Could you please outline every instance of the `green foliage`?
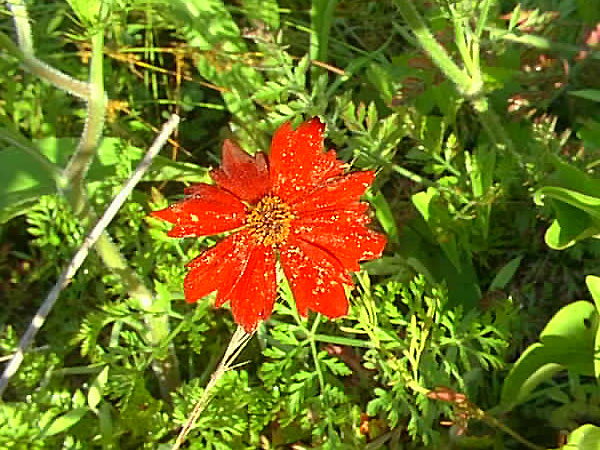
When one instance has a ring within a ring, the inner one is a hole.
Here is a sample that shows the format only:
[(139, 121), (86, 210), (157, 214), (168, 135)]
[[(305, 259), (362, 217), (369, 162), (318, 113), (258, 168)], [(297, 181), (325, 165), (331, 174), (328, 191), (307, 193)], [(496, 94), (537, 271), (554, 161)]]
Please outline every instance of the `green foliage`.
[[(261, 326), (238, 360), (242, 365), (225, 374), (187, 440), (188, 449), (301, 448), (311, 449), (524, 448), (518, 434), (545, 448), (556, 448), (559, 433), (569, 432), (565, 449), (597, 449), (599, 412), (600, 334), (598, 330), (600, 235), (598, 152), (600, 145), (597, 8), (584, 0), (507, 2), (497, 0), (415, 1), (180, 0), (167, 2), (69, 0), (56, 2), (26, 2), (36, 57), (66, 75), (70, 83), (90, 79), (91, 36), (103, 35), (103, 82), (108, 100), (106, 117), (91, 117), (86, 104), (63, 90), (53, 76), (22, 58), (11, 12), (2, 6), (0, 42), (6, 51), (0, 62), (0, 296), (0, 357), (7, 361), (37, 308), (94, 223), (134, 169), (169, 112), (182, 114), (182, 125), (107, 230), (115, 248), (93, 251), (61, 296), (0, 402), (0, 448), (169, 449), (217, 366), (235, 325), (227, 309), (214, 309), (212, 295), (193, 306), (183, 302), (184, 265), (220, 238), (175, 239), (165, 236), (170, 226), (148, 215), (181, 197), (185, 185), (210, 181), (209, 170), (218, 164), (223, 138), (233, 139), (250, 152), (267, 151), (273, 131), (286, 120), (295, 125), (316, 114), (327, 124), (326, 144), (355, 169), (375, 170), (378, 177), (365, 199), (373, 205), (373, 228), (383, 228), (389, 241), (384, 258), (366, 263), (356, 276), (348, 317), (331, 322), (315, 314), (299, 318), (288, 286), (282, 286), (273, 316)], [(77, 193), (64, 171), (81, 145), (81, 130), (104, 119), (103, 139), (93, 146), (84, 192)], [(87, 196), (83, 210), (72, 207), (74, 195)], [(440, 389), (454, 398), (439, 398)]]
[(447, 386), (462, 392), (475, 393), (484, 387), (484, 371), (502, 368), (511, 321), (510, 309), (505, 308), (480, 314), (474, 310), (465, 312), (462, 307), (449, 308), (447, 294), (442, 290), (435, 288), (429, 292), (424, 279), (420, 277), (406, 286), (393, 282), (375, 289), (376, 301), (382, 312), (376, 319), (377, 327), (359, 322), (358, 328), (372, 329), (368, 332), (379, 345), (365, 353), (365, 367), (377, 371), (377, 383), (387, 388), (374, 388), (375, 397), (368, 403), (367, 412), (371, 415), (384, 415), (392, 428), (409, 418), (406, 426), (411, 436), (421, 438), (426, 444), (438, 439), (437, 433), (432, 432), (434, 423), (449, 411), (448, 407), (429, 399), (426, 394), (429, 388), (437, 386)]

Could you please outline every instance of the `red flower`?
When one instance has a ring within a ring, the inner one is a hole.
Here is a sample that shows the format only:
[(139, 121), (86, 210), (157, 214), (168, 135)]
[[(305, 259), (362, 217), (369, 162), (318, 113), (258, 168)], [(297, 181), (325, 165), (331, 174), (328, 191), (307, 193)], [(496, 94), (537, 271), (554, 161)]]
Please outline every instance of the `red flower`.
[(368, 204), (358, 200), (374, 179), (374, 171), (363, 171), (344, 174), (344, 164), (336, 158), (336, 151), (323, 152), (323, 134), (325, 126), (317, 117), (293, 130), (288, 122), (277, 130), (273, 138), (269, 158), (261, 151), (252, 157), (228, 139), (224, 143), (221, 167), (210, 172), (215, 185), (197, 184), (185, 190), (186, 198), (152, 215), (175, 225), (167, 235), (174, 237), (201, 236), (230, 232), (228, 236), (188, 264), (189, 272), (185, 279), (184, 288), (186, 300), (193, 303), (216, 289), (216, 307), (230, 301), (234, 318), (247, 332), (253, 332), (259, 321), (267, 319), (271, 314), (276, 296), (276, 264), (277, 256), (294, 295), (298, 312), (304, 316), (309, 308), (332, 318), (346, 315), (348, 306), (343, 284), (352, 285), (349, 271), (359, 271), (358, 261), (380, 257), (386, 243), (385, 236), (366, 228)]

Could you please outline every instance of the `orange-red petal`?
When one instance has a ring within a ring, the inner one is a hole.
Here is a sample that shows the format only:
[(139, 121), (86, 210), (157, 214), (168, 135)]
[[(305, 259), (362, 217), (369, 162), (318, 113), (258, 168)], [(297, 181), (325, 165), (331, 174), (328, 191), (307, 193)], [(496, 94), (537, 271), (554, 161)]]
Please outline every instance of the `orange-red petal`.
[(330, 224), (316, 225), (309, 227), (310, 231), (301, 227), (297, 229), (297, 233), (303, 239), (327, 251), (340, 261), (343, 266), (346, 270), (355, 271), (360, 270), (359, 261), (374, 259), (380, 257), (385, 247), (387, 240), (385, 236), (370, 229), (362, 225), (355, 225), (339, 222)]
[(308, 309), (319, 312), (331, 318), (339, 317), (345, 315), (348, 309), (348, 303), (342, 283), (349, 283), (349, 278), (340, 263), (332, 255), (312, 244), (300, 239), (292, 238), (280, 251), (280, 259), (284, 273), (289, 283), (294, 296), (299, 314), (306, 315)]
[(194, 302), (216, 290), (224, 290), (229, 291), (238, 280), (247, 262), (250, 249), (248, 236), (244, 233), (240, 232), (227, 237), (187, 264), (189, 271), (184, 282), (184, 289), (185, 297), (188, 302)]
[(374, 171), (359, 171), (328, 179), (324, 182), (308, 195), (293, 205), (295, 211), (307, 211), (320, 210), (335, 207), (347, 203), (355, 203), (359, 198), (371, 184), (375, 176)]
[(211, 171), (210, 175), (218, 186), (230, 192), (240, 199), (250, 203), (255, 203), (266, 194), (270, 187), (269, 172), (266, 157), (264, 153), (260, 152), (252, 156), (247, 153), (235, 143), (229, 140), (225, 140), (223, 145), (222, 156), (222, 163), (220, 167)]
[(225, 294), (219, 288), (219, 305), (230, 300), (233, 315), (235, 322), (242, 326), (248, 334), (253, 332), (259, 321), (266, 320), (271, 314), (276, 296), (276, 289), (275, 254), (271, 246), (253, 245), (247, 258), (247, 262), (235, 285)]
[(297, 130), (293, 130), (290, 123), (283, 124), (275, 133), (272, 141), (269, 161), (270, 167), (270, 176), (273, 193), (289, 203), (313, 188), (326, 179), (343, 173), (343, 163), (337, 160), (334, 150), (324, 153), (323, 144), (325, 125), (316, 117), (298, 126)]
[(200, 236), (216, 234), (234, 229), (243, 225), (246, 214), (246, 209), (243, 203), (232, 194), (214, 185), (199, 184), (186, 189), (186, 193), (189, 197), (162, 210), (152, 212), (151, 215), (176, 225), (167, 235), (173, 237)]
[(339, 207), (325, 208), (320, 210), (296, 212), (296, 219), (292, 223), (293, 229), (299, 229), (303, 232), (311, 232), (315, 226), (335, 226), (344, 224), (349, 225), (365, 225), (370, 223), (370, 217), (366, 214), (369, 208), (369, 204), (365, 202), (351, 202)]

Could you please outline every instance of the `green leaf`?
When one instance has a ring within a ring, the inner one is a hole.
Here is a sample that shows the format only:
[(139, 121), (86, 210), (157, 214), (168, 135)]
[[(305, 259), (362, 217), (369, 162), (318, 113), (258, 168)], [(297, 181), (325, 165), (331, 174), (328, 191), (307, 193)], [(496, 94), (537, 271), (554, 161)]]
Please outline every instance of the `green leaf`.
[(510, 281), (514, 276), (524, 256), (519, 256), (514, 258), (502, 267), (495, 277), (491, 284), (490, 283), (489, 291), (500, 290), (504, 288)]
[[(577, 241), (600, 234), (600, 198), (562, 187), (548, 186), (536, 190), (535, 197), (536, 203), (542, 204), (547, 198), (551, 199), (551, 204), (556, 213), (556, 218), (545, 234), (546, 243), (553, 249), (563, 249), (572, 245)], [(581, 187), (589, 188), (586, 184)]]
[(51, 423), (47, 429), (45, 429), (43, 434), (47, 436), (52, 436), (62, 432), (66, 430), (74, 425), (80, 421), (83, 416), (90, 410), (84, 407), (80, 407), (72, 410), (64, 414), (59, 416)]
[[(590, 275), (586, 277), (586, 284), (591, 294), (598, 312), (600, 315), (600, 277)], [(600, 328), (599, 326), (595, 336), (594, 351), (594, 371), (596, 378), (600, 379)]]
[(586, 277), (585, 281), (588, 288), (591, 294), (597, 309), (600, 314), (600, 277), (590, 275)]
[(248, 18), (249, 19), (258, 23), (260, 21), (272, 29), (276, 29), (280, 27), (279, 5), (276, 0), (243, 0), (243, 6)]
[(583, 194), (583, 193), (560, 187), (548, 186), (538, 189), (535, 195), (538, 202), (543, 203), (544, 196), (545, 197), (556, 199), (573, 206), (584, 211), (596, 219), (600, 219), (600, 197)]
[(369, 195), (368, 199), (375, 208), (375, 214), (390, 242), (397, 243), (399, 234), (398, 229), (392, 209), (384, 195), (380, 191), (375, 195)]
[[(55, 193), (57, 189), (55, 180), (40, 157), (31, 152), (24, 152), (20, 141), (13, 147), (7, 147), (0, 151), (0, 224), (18, 215), (23, 214), (43, 195)], [(97, 155), (90, 168), (87, 177), (92, 190), (98, 185), (93, 182), (105, 182), (107, 178), (117, 176), (117, 168), (125, 159), (135, 165), (141, 160), (145, 152), (143, 149), (131, 146), (117, 138), (104, 138), (97, 150)], [(209, 178), (208, 170), (193, 164), (177, 162), (157, 155), (143, 180), (166, 181), (206, 182)], [(38, 142), (40, 156), (59, 167), (64, 167), (75, 150), (78, 140), (74, 138), (60, 138), (50, 137)]]
[(440, 246), (457, 271), (461, 271), (461, 267), (459, 251), (457, 240), (455, 234), (450, 230), (454, 229), (451, 216), (446, 208), (438, 203), (439, 195), (437, 189), (433, 188), (428, 188), (426, 192), (420, 192), (412, 196), (412, 202), (425, 220)]
[(564, 369), (583, 375), (593, 375), (595, 366), (595, 342), (598, 329), (598, 312), (593, 304), (587, 301), (577, 301), (562, 308), (553, 316), (540, 335), (540, 341), (529, 346), (514, 365), (504, 382), (501, 397), (501, 404), (507, 411), (525, 400), (530, 393), (541, 383), (547, 380), (559, 370)]
[(541, 383), (550, 379), (557, 372), (564, 369), (562, 365), (555, 363), (549, 362), (552, 358), (547, 348), (539, 343), (534, 343), (527, 348), (519, 358), (505, 379), (501, 394), (500, 406), (505, 413), (527, 399), (530, 393)]
[(21, 150), (13, 148), (6, 148), (0, 151), (0, 223), (5, 222), (16, 216), (23, 214), (38, 200), (40, 196), (56, 192), (56, 185), (52, 177), (43, 168), (39, 161)]
[(101, 21), (106, 20), (112, 2), (111, 0), (67, 0), (73, 10), (81, 22), (83, 22), (86, 26), (90, 26)]
[(109, 366), (105, 366), (101, 372), (98, 375), (90, 387), (87, 398), (89, 407), (93, 410), (95, 410), (102, 399), (104, 390), (108, 379)]
[(583, 90), (569, 91), (568, 93), (573, 96), (597, 102), (600, 102), (600, 90), (589, 89), (585, 89)]
[(556, 250), (561, 250), (569, 247), (573, 245), (578, 241), (594, 236), (600, 232), (600, 228), (596, 227), (591, 217), (583, 211), (575, 207), (563, 202), (552, 200), (552, 205), (557, 217), (545, 233), (545, 241), (548, 246)]
[(569, 434), (568, 440), (566, 445), (561, 448), (564, 450), (600, 450), (600, 428), (591, 424), (585, 424), (576, 429)]

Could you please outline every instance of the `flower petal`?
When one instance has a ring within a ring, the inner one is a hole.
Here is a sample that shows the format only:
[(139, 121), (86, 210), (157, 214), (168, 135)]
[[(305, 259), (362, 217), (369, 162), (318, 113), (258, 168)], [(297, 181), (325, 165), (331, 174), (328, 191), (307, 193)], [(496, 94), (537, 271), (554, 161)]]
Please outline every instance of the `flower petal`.
[(213, 170), (210, 174), (212, 178), (218, 186), (230, 192), (240, 199), (250, 203), (256, 203), (269, 189), (270, 182), (266, 156), (261, 152), (257, 153), (253, 156), (249, 155), (235, 143), (229, 140), (225, 140), (223, 146), (221, 167)]
[(355, 225), (337, 222), (332, 224), (314, 225), (305, 228), (299, 227), (297, 232), (301, 238), (329, 252), (340, 261), (345, 270), (356, 271), (360, 270), (359, 261), (374, 259), (380, 257), (387, 243), (386, 237), (362, 225)]
[(309, 211), (304, 211), (300, 213), (296, 213), (297, 219), (292, 222), (292, 227), (300, 230), (304, 232), (311, 232), (314, 226), (331, 226), (344, 224), (349, 225), (358, 224), (365, 225), (370, 223), (370, 217), (366, 214), (369, 208), (369, 204), (365, 202), (351, 202), (340, 207), (326, 208), (321, 210)]
[(375, 176), (374, 171), (360, 171), (328, 179), (320, 186), (304, 198), (297, 202), (293, 206), (295, 211), (309, 211), (330, 208), (347, 203), (355, 203), (359, 198), (371, 184)]
[(234, 229), (243, 225), (246, 214), (246, 209), (243, 203), (232, 194), (216, 186), (205, 184), (197, 184), (185, 190), (186, 194), (190, 196), (184, 200), (174, 204), (165, 209), (152, 212), (151, 215), (176, 225), (167, 235), (173, 237), (198, 236), (211, 235)]
[(305, 316), (308, 309), (319, 312), (331, 318), (339, 317), (345, 315), (348, 309), (348, 304), (342, 282), (350, 284), (350, 280), (339, 261), (323, 250), (316, 246), (300, 239), (292, 238), (280, 251), (280, 260), (286, 277), (293, 292), (299, 314)]
[[(195, 302), (215, 290), (224, 290), (228, 292), (236, 283), (247, 262), (250, 250), (248, 235), (240, 232), (231, 235), (212, 247), (186, 265), (190, 270), (186, 276), (184, 283), (184, 289), (185, 297), (188, 302)], [(215, 306), (220, 307), (222, 303)]]
[(285, 123), (275, 133), (272, 140), (270, 158), (270, 175), (273, 193), (287, 202), (291, 202), (326, 179), (343, 173), (343, 163), (337, 160), (335, 151), (323, 152), (323, 136), (325, 125), (316, 117), (298, 126), (297, 130), (293, 130), (290, 123)]
[(275, 254), (271, 246), (253, 245), (242, 274), (228, 293), (223, 293), (219, 288), (218, 301), (221, 304), (227, 301), (231, 301), (232, 311), (235, 322), (242, 326), (248, 334), (254, 331), (259, 321), (267, 319), (271, 314), (276, 296), (276, 289)]

